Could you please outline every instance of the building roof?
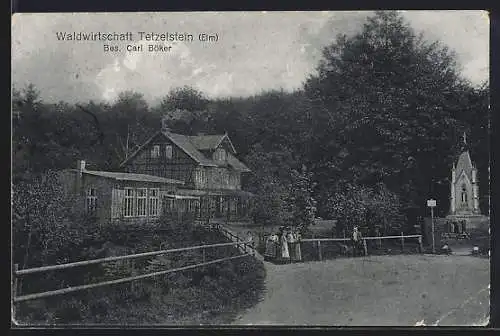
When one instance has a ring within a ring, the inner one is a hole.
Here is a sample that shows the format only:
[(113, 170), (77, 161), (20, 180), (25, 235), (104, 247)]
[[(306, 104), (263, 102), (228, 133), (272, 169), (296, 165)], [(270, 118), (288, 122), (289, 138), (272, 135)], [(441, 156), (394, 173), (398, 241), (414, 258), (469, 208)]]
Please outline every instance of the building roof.
[(230, 154), (228, 154), (227, 157), (227, 162), (233, 169), (244, 172), (250, 172), (251, 170), (234, 156)]
[(215, 149), (222, 141), (225, 136), (226, 135), (197, 135), (195, 136), (190, 136), (188, 137), (189, 139), (196, 148), (200, 150), (204, 150)]
[[(219, 135), (204, 135), (190, 136), (173, 133), (166, 131), (158, 132), (151, 137), (125, 160), (121, 164), (122, 167), (140, 152), (157, 136), (161, 134), (169, 139), (194, 160), (194, 161), (203, 166), (211, 166), (216, 167), (221, 165), (215, 162), (210, 158), (204, 155), (200, 150), (208, 150), (215, 149), (226, 138), (229, 142), (234, 152), (235, 152), (234, 148), (227, 134)], [(250, 169), (240, 161), (234, 155), (228, 155), (228, 163), (233, 169), (245, 172), (250, 172)]]
[(457, 179), (461, 174), (463, 170), (467, 176), (471, 181), (472, 179), (472, 173), (473, 165), (470, 156), (469, 152), (467, 150), (463, 152), (462, 152), (457, 162), (456, 168), (456, 173)]
[(215, 150), (226, 138), (229, 143), (234, 154), (237, 154), (235, 149), (227, 134), (220, 135), (205, 135), (189, 136), (189, 139), (198, 150)]
[(201, 165), (206, 166), (217, 166), (213, 160), (206, 158), (204, 154), (199, 151), (190, 140), (190, 137), (185, 135), (170, 133), (162, 133), (183, 150), (187, 154), (191, 157), (197, 162)]
[[(84, 170), (83, 173), (91, 175), (114, 179), (116, 180), (129, 181), (150, 182), (154, 183), (173, 184), (184, 184), (184, 182), (178, 180), (160, 177), (151, 175), (131, 173), (114, 172), (100, 171), (96, 171)], [(76, 168), (72, 171), (78, 171)]]
[(250, 198), (255, 196), (253, 193), (246, 191), (238, 189), (215, 189), (211, 190), (205, 189), (206, 190), (194, 189), (178, 189), (175, 193), (179, 195), (202, 196), (236, 196)]

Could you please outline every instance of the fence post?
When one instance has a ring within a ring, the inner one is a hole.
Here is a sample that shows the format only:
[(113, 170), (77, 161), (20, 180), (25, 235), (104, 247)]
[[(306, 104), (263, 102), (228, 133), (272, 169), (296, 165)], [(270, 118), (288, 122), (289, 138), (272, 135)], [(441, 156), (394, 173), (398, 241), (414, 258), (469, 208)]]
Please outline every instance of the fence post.
[(419, 252), (422, 253), (423, 253), (423, 246), (422, 241), (422, 237), (421, 234), (418, 238), (419, 248)]
[(366, 256), (368, 255), (367, 250), (367, 244), (366, 239), (363, 239), (363, 241), (364, 255)]
[(204, 264), (206, 261), (206, 255), (205, 248), (202, 248), (202, 258)]
[(19, 268), (19, 266), (16, 262), (15, 264), (13, 264), (12, 278), (13, 282), (12, 297), (12, 299), (16, 298), (17, 294), (18, 284), (18, 278), (16, 274)]
[(401, 249), (403, 253), (404, 251), (404, 235), (402, 231), (401, 233)]
[(322, 259), (322, 252), (321, 245), (321, 241), (317, 241), (318, 249), (318, 255), (320, 262)]

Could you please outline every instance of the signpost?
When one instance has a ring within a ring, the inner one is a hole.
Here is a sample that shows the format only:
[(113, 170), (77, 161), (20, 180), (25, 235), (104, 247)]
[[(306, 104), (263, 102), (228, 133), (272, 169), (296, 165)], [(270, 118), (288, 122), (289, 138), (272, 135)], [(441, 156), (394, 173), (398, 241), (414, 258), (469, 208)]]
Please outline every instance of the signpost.
[(435, 253), (435, 247), (434, 228), (434, 221), (433, 210), (436, 205), (436, 200), (430, 199), (428, 200), (427, 201), (427, 206), (430, 207), (431, 213), (431, 219), (432, 245), (432, 253)]

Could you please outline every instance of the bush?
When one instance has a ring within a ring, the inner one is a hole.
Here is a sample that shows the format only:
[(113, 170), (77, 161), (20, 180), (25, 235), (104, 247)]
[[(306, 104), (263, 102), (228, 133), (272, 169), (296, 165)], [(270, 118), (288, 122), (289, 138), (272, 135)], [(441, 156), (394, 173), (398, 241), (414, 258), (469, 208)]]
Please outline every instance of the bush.
[[(227, 323), (242, 306), (248, 306), (256, 303), (263, 288), (265, 269), (261, 262), (250, 257), (243, 258), (185, 271), (178, 272), (123, 284), (103, 287), (21, 304), (16, 315), (22, 322), (56, 323), (60, 324), (75, 323), (168, 323), (173, 324), (190, 322), (195, 323)], [(79, 269), (54, 274), (41, 284), (60, 288), (63, 284), (92, 283), (174, 268), (199, 263), (203, 260), (200, 250), (156, 256), (149, 258), (93, 265)], [(182, 241), (167, 231), (154, 235), (146, 233), (116, 232), (114, 236), (109, 228), (103, 231), (115, 238), (100, 245), (96, 244), (81, 249), (86, 258), (128, 254), (151, 249), (146, 247), (155, 242), (162, 241), (165, 248), (217, 243), (225, 240), (215, 232), (189, 226), (182, 233)], [(237, 248), (230, 246), (224, 248), (207, 250), (206, 259), (211, 260), (238, 254)], [(34, 279), (28, 282), (31, 292), (48, 290)]]
[(364, 235), (374, 235), (378, 228), (381, 235), (400, 234), (402, 225), (405, 221), (405, 217), (402, 212), (398, 196), (381, 183), (374, 188), (370, 188), (360, 185), (352, 185), (338, 186), (336, 191), (328, 198), (329, 216), (338, 220), (337, 225), (337, 236), (341, 236), (345, 229), (347, 233), (351, 232), (354, 226), (359, 226)]

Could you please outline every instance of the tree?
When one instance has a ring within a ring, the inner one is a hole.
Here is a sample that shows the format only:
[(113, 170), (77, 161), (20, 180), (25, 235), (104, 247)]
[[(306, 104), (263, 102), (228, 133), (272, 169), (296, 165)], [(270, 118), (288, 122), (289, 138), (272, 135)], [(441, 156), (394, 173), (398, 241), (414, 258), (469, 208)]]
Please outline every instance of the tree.
[(161, 102), (160, 107), (162, 111), (174, 111), (178, 109), (182, 110), (193, 111), (199, 111), (204, 110), (207, 108), (209, 101), (204, 95), (203, 93), (199, 91), (194, 88), (187, 86), (182, 87), (178, 87), (171, 90), (170, 91), (167, 96), (163, 98)]
[(210, 128), (210, 123), (209, 100), (200, 91), (188, 86), (187, 86), (172, 89), (167, 96), (163, 98), (157, 111), (158, 112), (169, 119), (170, 126), (174, 131), (185, 134), (196, 134), (200, 132), (207, 132)]
[[(84, 229), (89, 226), (84, 215), (74, 208), (74, 199), (66, 192), (62, 183), (61, 176), (58, 172), (49, 171), (42, 174), (33, 176), (30, 180), (20, 181), (13, 185), (13, 231), (14, 261), (21, 264), (23, 268), (50, 264), (68, 259), (68, 256), (78, 251), (74, 248), (84, 239)], [(85, 225), (80, 226), (84, 221)]]
[[(466, 108), (467, 102), (463, 95), (468, 89), (467, 83), (460, 77), (454, 53), (439, 42), (427, 42), (422, 34), (418, 34), (394, 11), (379, 11), (368, 19), (361, 32), (351, 37), (338, 36), (335, 42), (325, 48), (317, 73), (309, 78), (305, 86), (306, 94), (314, 105), (314, 110), (325, 121), (314, 130), (316, 136), (312, 139), (315, 159), (323, 169), (323, 175), (334, 175), (339, 180), (361, 185), (372, 186), (381, 182), (400, 196), (404, 207), (424, 207), (424, 202), (431, 192), (439, 192), (435, 197), (445, 205), (449, 194), (443, 189), (434, 189), (433, 178), (442, 179), (449, 175), (449, 169), (453, 160), (454, 135), (461, 126), (454, 115)], [(324, 189), (330, 188), (331, 184), (321, 184)]]
[(247, 161), (252, 172), (249, 183), (249, 190), (257, 195), (252, 211), (252, 215), (255, 221), (263, 225), (282, 225), (288, 222), (291, 218), (292, 214), (292, 210), (289, 205), (291, 187), (293, 179), (291, 169), (295, 164), (290, 152), (285, 149), (281, 151), (265, 151), (261, 144), (257, 144), (247, 157)]
[(106, 163), (109, 168), (115, 168), (145, 141), (155, 131), (160, 130), (160, 116), (150, 113), (150, 108), (142, 93), (130, 91), (124, 91), (119, 94), (117, 99), (111, 106), (100, 113), (99, 118), (100, 122), (104, 129), (106, 146), (108, 151), (107, 156), (110, 160)]
[(310, 225), (313, 225), (316, 213), (316, 202), (313, 196), (314, 183), (312, 180), (312, 173), (308, 170), (304, 164), (300, 169), (292, 169), (292, 183), (290, 187), (290, 195), (288, 201), (288, 205), (290, 210), (291, 216), (290, 220), (293, 226), (297, 227), (303, 230), (307, 229)]
[(350, 233), (354, 226), (358, 226), (371, 235), (375, 234), (377, 227), (382, 234), (399, 234), (401, 230), (408, 229), (404, 226), (405, 218), (400, 209), (399, 199), (396, 194), (388, 190), (385, 185), (379, 184), (373, 187), (368, 187), (360, 185), (350, 184), (341, 185), (339, 184), (329, 196), (328, 206), (329, 212), (329, 216), (338, 220), (337, 227), (337, 234), (342, 236), (342, 232)]

